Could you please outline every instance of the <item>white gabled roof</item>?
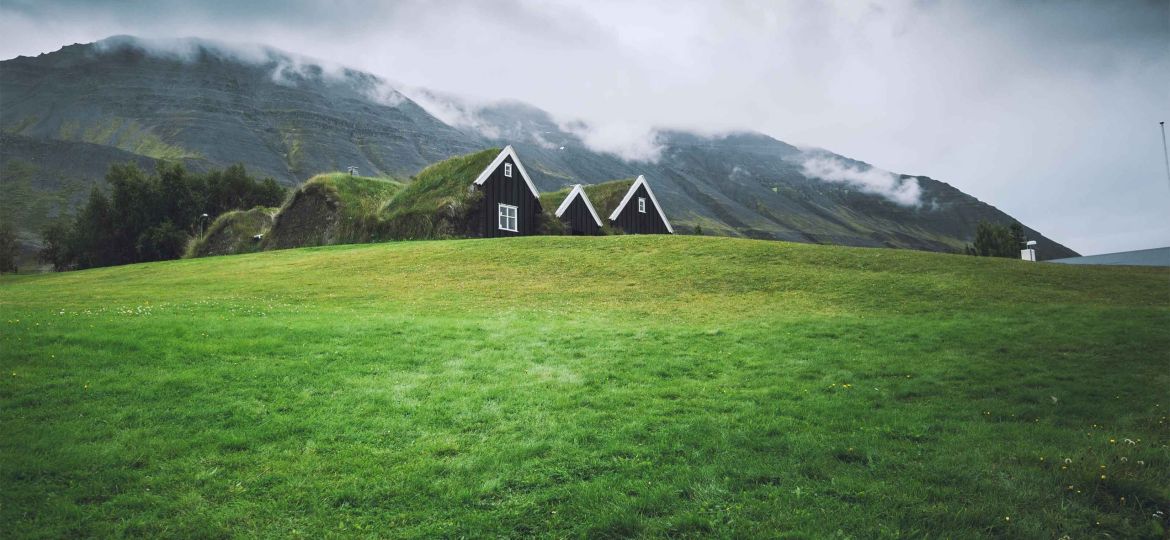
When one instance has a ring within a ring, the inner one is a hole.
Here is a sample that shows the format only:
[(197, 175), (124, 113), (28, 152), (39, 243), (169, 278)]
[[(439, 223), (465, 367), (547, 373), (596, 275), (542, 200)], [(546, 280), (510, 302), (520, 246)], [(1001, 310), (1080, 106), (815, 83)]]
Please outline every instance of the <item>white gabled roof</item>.
[(591, 202), (581, 184), (576, 184), (555, 212), (555, 216), (560, 218), (568, 208), (575, 197), (580, 196), (584, 202), (589, 211), (599, 228), (603, 225)]
[(489, 178), (491, 174), (509, 155), (534, 197), (539, 198), (540, 194), (530, 178), (511, 145), (507, 145), (500, 153), (481, 173), (474, 182), (475, 185), (482, 185)]
[(650, 199), (669, 232), (673, 234), (673, 229), (669, 221), (665, 215), (652, 190), (643, 175), (639, 175), (627, 192), (622, 200), (609, 217), (610, 221), (616, 220), (639, 186), (645, 186)]

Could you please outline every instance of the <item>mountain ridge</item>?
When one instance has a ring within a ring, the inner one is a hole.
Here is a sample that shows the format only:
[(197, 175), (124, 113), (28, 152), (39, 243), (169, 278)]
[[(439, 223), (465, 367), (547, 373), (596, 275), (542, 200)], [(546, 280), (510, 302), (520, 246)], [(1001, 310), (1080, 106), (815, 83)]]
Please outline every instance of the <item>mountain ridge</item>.
[[(179, 160), (197, 170), (243, 163), (254, 173), (271, 177), (293, 186), (315, 174), (357, 166), (363, 175), (409, 177), (431, 163), (491, 146), (514, 145), (540, 190), (556, 190), (575, 183), (594, 183), (646, 174), (676, 224), (687, 230), (700, 226), (709, 233), (806, 242), (954, 251), (970, 240), (979, 221), (1012, 222), (1012, 217), (938, 180), (889, 173), (822, 149), (802, 149), (748, 129), (712, 136), (677, 130), (658, 130), (653, 141), (659, 151), (656, 161), (631, 160), (589, 147), (583, 135), (586, 124), (560, 124), (548, 112), (515, 100), (475, 105), (437, 91), (397, 88), (376, 75), (319, 63), (260, 45), (230, 51), (223, 44), (195, 38), (171, 41), (168, 49), (147, 40), (121, 36), (90, 44), (70, 45), (51, 53), (2, 61), (0, 130), (10, 137), (105, 146), (150, 160)], [(30, 161), (48, 175), (60, 168), (51, 160), (26, 154), (22, 145), (3, 145), (0, 162)], [(1075, 256), (1076, 252), (1026, 227), (1029, 238), (1038, 240), (1042, 259)], [(823, 159), (821, 174), (831, 179), (810, 176), (809, 162)], [(101, 179), (101, 163), (87, 176)]]

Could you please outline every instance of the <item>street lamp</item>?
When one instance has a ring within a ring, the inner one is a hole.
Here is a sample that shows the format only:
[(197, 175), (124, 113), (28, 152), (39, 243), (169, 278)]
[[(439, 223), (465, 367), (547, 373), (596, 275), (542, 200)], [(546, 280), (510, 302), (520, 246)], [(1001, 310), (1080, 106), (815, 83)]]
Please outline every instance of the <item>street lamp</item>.
[(210, 216), (206, 213), (203, 213), (199, 218), (199, 237), (201, 240), (203, 236), (204, 222)]

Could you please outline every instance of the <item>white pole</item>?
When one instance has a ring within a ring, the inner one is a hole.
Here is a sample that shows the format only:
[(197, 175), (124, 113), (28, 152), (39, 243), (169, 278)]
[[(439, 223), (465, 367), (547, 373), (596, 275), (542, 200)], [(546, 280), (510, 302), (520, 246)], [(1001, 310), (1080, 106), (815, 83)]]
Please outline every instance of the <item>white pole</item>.
[(1165, 133), (1164, 121), (1159, 122), (1162, 136), (1164, 154), (1164, 158), (1166, 166), (1167, 174), (1168, 181), (1170, 181), (1170, 153), (1167, 152), (1166, 134)]

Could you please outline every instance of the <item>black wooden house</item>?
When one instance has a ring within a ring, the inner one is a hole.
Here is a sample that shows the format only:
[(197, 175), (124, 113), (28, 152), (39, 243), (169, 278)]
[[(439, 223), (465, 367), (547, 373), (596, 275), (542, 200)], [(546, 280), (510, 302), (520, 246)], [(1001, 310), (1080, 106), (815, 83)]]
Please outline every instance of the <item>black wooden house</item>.
[(486, 167), (473, 183), (473, 188), (481, 192), (483, 196), (474, 228), (483, 237), (523, 236), (536, 234), (542, 210), (538, 191), (517, 156), (513, 148), (509, 145)]
[(609, 216), (609, 220), (612, 225), (628, 234), (673, 234), (673, 229), (652, 191), (644, 176), (639, 175), (633, 183), (621, 201)]
[(571, 235), (601, 235), (602, 222), (582, 185), (576, 184), (555, 212), (555, 216), (564, 223), (566, 232)]

